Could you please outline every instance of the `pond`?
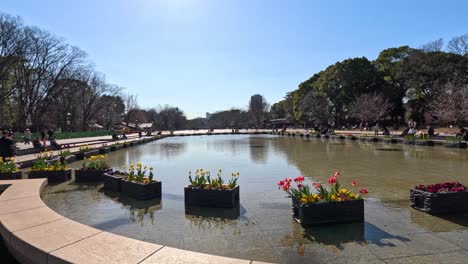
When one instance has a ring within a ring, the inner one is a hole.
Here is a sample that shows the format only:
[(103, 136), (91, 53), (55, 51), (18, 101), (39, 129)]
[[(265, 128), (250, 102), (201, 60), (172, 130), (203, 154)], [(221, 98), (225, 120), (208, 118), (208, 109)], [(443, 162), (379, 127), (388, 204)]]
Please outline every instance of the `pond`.
[[(325, 262), (347, 253), (347, 249), (359, 248), (359, 258), (376, 259), (382, 258), (378, 250), (386, 245), (390, 239), (406, 243), (405, 238), (411, 241), (413, 234), (467, 230), (468, 223), (465, 216), (441, 217), (429, 216), (409, 208), (409, 189), (417, 184), (447, 181), (458, 181), (468, 184), (468, 151), (438, 147), (425, 147), (391, 144), (285, 137), (265, 135), (215, 135), (201, 136), (172, 137), (108, 154), (110, 164), (115, 170), (131, 162), (141, 162), (155, 167), (155, 178), (162, 181), (163, 194), (161, 200), (137, 201), (123, 197), (111, 197), (101, 192), (102, 185), (80, 185), (69, 183), (45, 187), (42, 196), (47, 205), (59, 213), (78, 222), (109, 232), (141, 240), (178, 248), (211, 254), (262, 261), (309, 263), (311, 256)], [(350, 187), (353, 179), (370, 191), (366, 199), (366, 220), (364, 224), (352, 224), (314, 227), (305, 229), (291, 219), (291, 200), (275, 186), (279, 179), (303, 175), (310, 181), (326, 182), (336, 169), (341, 173), (341, 182)], [(183, 187), (188, 184), (188, 172), (199, 168), (215, 171), (221, 168), (226, 179), (233, 172), (240, 172), (240, 208), (218, 210), (184, 207)], [(79, 168), (81, 163), (76, 161), (70, 167)]]

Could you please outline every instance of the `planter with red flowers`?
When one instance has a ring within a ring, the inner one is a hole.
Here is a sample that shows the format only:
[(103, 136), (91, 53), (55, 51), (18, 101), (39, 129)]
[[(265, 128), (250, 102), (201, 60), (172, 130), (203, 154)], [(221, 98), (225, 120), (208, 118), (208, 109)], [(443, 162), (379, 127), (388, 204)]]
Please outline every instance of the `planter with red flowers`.
[(21, 179), (22, 175), (22, 173), (19, 169), (19, 165), (15, 163), (15, 158), (13, 157), (7, 160), (3, 160), (1, 156), (0, 158), (0, 180), (17, 179)]
[(217, 176), (212, 179), (209, 171), (204, 171), (203, 168), (195, 171), (194, 178), (189, 171), (189, 178), (190, 184), (184, 188), (184, 197), (186, 206), (202, 206), (209, 207), (232, 208), (239, 204), (239, 186), (237, 183), (239, 172), (231, 173), (231, 178), (226, 185), (221, 175), (223, 171), (219, 170)]
[(142, 163), (138, 162), (135, 170), (134, 163), (130, 164), (129, 170), (125, 173), (127, 177), (121, 178), (121, 190), (122, 194), (123, 194), (136, 199), (145, 200), (161, 197), (162, 191), (162, 185), (160, 181), (154, 180), (153, 167), (149, 167), (149, 175), (146, 175), (147, 167), (142, 165)]
[[(364, 222), (364, 201), (361, 197), (369, 192), (365, 189), (361, 189), (359, 193), (340, 187), (338, 180), (339, 174), (337, 171), (329, 180), (329, 188), (324, 187), (319, 183), (312, 183), (314, 190), (311, 189), (309, 185), (303, 184), (304, 177), (300, 176), (294, 179), (296, 183), (296, 187), (291, 187), (292, 180), (289, 177), (277, 183), (279, 187), (289, 194), (292, 199), (293, 207), (293, 218), (299, 223), (303, 225), (313, 225), (337, 223), (360, 222)], [(352, 185), (357, 187), (357, 182), (353, 181)]]
[(446, 183), (442, 183), (426, 185), (419, 185), (410, 190), (410, 194), (411, 206), (416, 209), (431, 214), (440, 214), (457, 213), (468, 212), (468, 191), (466, 186), (458, 182), (448, 182)]
[(75, 170), (75, 182), (100, 182), (104, 181), (104, 174), (109, 172), (110, 169), (107, 163), (107, 155), (95, 155), (97, 156), (92, 156), (88, 159), (85, 159), (84, 163), (80, 169)]

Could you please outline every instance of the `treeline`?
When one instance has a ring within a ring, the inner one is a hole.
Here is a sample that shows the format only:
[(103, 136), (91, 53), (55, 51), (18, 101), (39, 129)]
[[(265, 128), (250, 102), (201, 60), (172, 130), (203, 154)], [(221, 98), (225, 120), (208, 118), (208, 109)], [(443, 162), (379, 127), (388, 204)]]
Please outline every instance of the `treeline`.
[(126, 111), (124, 98), (120, 95), (121, 87), (107, 83), (103, 74), (96, 71), (93, 67), (85, 52), (76, 47), (69, 45), (62, 40), (47, 32), (38, 28), (24, 25), (19, 18), (0, 13), (0, 124), (4, 127), (9, 127), (20, 131), (30, 127), (36, 131), (46, 128), (60, 128), (64, 130), (83, 131), (89, 130), (92, 122), (103, 124), (109, 128)]
[(348, 59), (338, 62), (313, 76), (299, 85), (298, 89), (287, 94), (283, 100), (273, 105), (270, 113), (272, 118), (285, 118), (298, 125), (323, 125), (339, 127), (359, 123), (383, 121), (397, 125), (405, 123), (405, 120), (412, 119), (422, 124), (438, 122), (444, 124), (462, 124), (468, 120), (468, 34), (451, 39), (444, 51), (443, 39), (431, 42), (416, 49), (405, 46), (383, 50), (373, 62), (364, 57)]

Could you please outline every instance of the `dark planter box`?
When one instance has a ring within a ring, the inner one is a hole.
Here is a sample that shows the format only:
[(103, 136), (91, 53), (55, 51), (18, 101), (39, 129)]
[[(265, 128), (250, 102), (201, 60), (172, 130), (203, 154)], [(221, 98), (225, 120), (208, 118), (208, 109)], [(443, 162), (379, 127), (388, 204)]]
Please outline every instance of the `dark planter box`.
[(315, 137), (317, 138), (321, 138), (321, 135), (320, 134), (316, 134)]
[(357, 137), (355, 136), (347, 136), (348, 141), (349, 140), (354, 140), (352, 141), (357, 140)]
[(434, 146), (434, 141), (430, 140), (416, 140), (415, 143), (416, 145), (425, 146)]
[(104, 181), (104, 174), (109, 172), (111, 170), (103, 170), (85, 169), (78, 169), (80, 170), (75, 170), (75, 182), (100, 182)]
[(75, 155), (71, 155), (66, 157), (65, 156), (65, 160), (67, 163), (71, 163), (75, 161), (76, 161), (76, 157)]
[(383, 142), (386, 143), (396, 144), (398, 142), (397, 139), (393, 138), (383, 138)]
[(30, 171), (28, 174), (28, 178), (30, 179), (43, 178), (47, 178), (49, 183), (54, 183), (63, 182), (71, 179), (71, 169), (65, 169), (67, 170), (49, 171)]
[(297, 134), (301, 137), (303, 137), (305, 135), (301, 133)]
[(122, 148), (128, 148), (128, 143), (123, 143)]
[(22, 172), (20, 171), (16, 171), (14, 172), (0, 172), (0, 180), (4, 180), (17, 179), (21, 179), (22, 177)]
[(359, 141), (368, 141), (368, 138), (366, 137), (361, 137), (363, 136), (359, 137)]
[(239, 186), (237, 186), (230, 190), (202, 189), (198, 188), (186, 187), (184, 189), (185, 206), (201, 206), (212, 207), (231, 208), (236, 206), (239, 202)]
[(121, 149), (124, 147), (121, 145), (113, 145), (110, 147), (110, 151), (116, 151)]
[(467, 148), (467, 144), (464, 142), (447, 142), (443, 144), (445, 145), (443, 146), (450, 148)]
[(162, 186), (161, 182), (154, 182), (147, 184), (142, 184), (128, 181), (124, 179), (121, 182), (121, 190), (122, 194), (124, 194), (130, 197), (137, 199), (146, 200), (154, 198), (161, 197), (161, 186)]
[(91, 151), (84, 152), (80, 152), (75, 154), (76, 160), (83, 160), (85, 157), (88, 158), (92, 156), (97, 155), (99, 154), (99, 150), (89, 150)]
[(404, 144), (411, 145), (415, 145), (416, 141), (417, 140), (408, 140), (404, 139), (403, 142)]
[(460, 192), (432, 193), (427, 192), (420, 190), (414, 189), (410, 189), (410, 205), (414, 208), (421, 211), (426, 212), (430, 214), (442, 214), (455, 213), (468, 212), (468, 191)]
[(310, 137), (312, 135), (308, 134), (305, 134), (305, 137)]
[(378, 142), (379, 140), (379, 138), (375, 137), (370, 137), (366, 140), (369, 142)]
[(291, 136), (295, 137), (296, 135), (296, 133), (292, 133)]
[(330, 137), (329, 135), (324, 135), (323, 137), (327, 139), (331, 138)]
[(293, 200), (294, 219), (299, 223), (303, 225), (315, 225), (333, 223), (364, 222), (364, 199), (359, 199), (357, 200), (329, 202), (323, 202), (308, 204), (302, 204)]
[(121, 192), (121, 183), (122, 179), (126, 177), (125, 175), (116, 175), (108, 173), (104, 173), (103, 175), (104, 187), (103, 187), (105, 191), (114, 192), (114, 193)]
[(110, 152), (110, 147), (103, 147), (99, 149), (99, 154), (106, 154)]
[(131, 147), (136, 145), (136, 143), (132, 141), (133, 142), (129, 142), (128, 145)]

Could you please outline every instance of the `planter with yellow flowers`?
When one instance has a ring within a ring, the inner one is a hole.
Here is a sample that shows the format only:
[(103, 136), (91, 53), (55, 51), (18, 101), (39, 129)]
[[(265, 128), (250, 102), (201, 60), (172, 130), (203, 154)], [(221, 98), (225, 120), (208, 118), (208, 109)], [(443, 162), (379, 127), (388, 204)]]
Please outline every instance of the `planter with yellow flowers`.
[(64, 157), (60, 157), (60, 159), (51, 161), (52, 155), (51, 153), (40, 153), (33, 162), (32, 166), (28, 174), (28, 178), (32, 179), (37, 178), (47, 178), (49, 183), (54, 183), (67, 181), (67, 180), (71, 179), (71, 170), (67, 168), (67, 164)]
[(17, 179), (21, 179), (22, 175), (22, 173), (19, 169), (19, 165), (15, 163), (15, 158), (13, 157), (4, 161), (2, 157), (0, 157), (0, 180)]
[(79, 152), (75, 154), (76, 160), (83, 160), (84, 158), (88, 158), (94, 155), (98, 155), (99, 154), (99, 150), (98, 149), (94, 149), (90, 147), (87, 145), (83, 146), (82, 145), (79, 149)]
[[(329, 188), (325, 188), (319, 183), (313, 183), (312, 185), (315, 191), (311, 189), (309, 185), (303, 184), (304, 178), (302, 175), (294, 179), (297, 187), (291, 187), (292, 179), (288, 178), (278, 182), (278, 187), (286, 192), (292, 198), (293, 208), (293, 218), (299, 223), (303, 225), (312, 225), (336, 223), (364, 222), (364, 201), (361, 197), (369, 192), (365, 189), (361, 189), (359, 193), (342, 188), (338, 182), (339, 173), (335, 171), (335, 174), (328, 180)], [(352, 185), (357, 187), (357, 182), (353, 181)]]
[(97, 156), (92, 156), (88, 159), (85, 158), (85, 160), (81, 168), (75, 171), (75, 182), (100, 182), (104, 181), (104, 174), (111, 171), (107, 162), (107, 155), (95, 155)]
[(162, 183), (159, 181), (154, 180), (153, 167), (149, 167), (149, 173), (150, 174), (146, 175), (147, 167), (138, 162), (135, 169), (134, 164), (130, 164), (130, 166), (127, 172), (125, 172), (126, 177), (121, 179), (121, 190), (122, 194), (126, 195), (133, 198), (145, 200), (154, 198), (161, 197)]
[(189, 171), (189, 180), (190, 184), (184, 188), (185, 205), (190, 206), (206, 206), (211, 207), (232, 208), (239, 204), (239, 186), (237, 182), (239, 176), (239, 172), (231, 173), (231, 178), (226, 185), (221, 175), (223, 171), (219, 170), (215, 178), (211, 178), (210, 171), (205, 171), (202, 169), (195, 170), (194, 177)]

